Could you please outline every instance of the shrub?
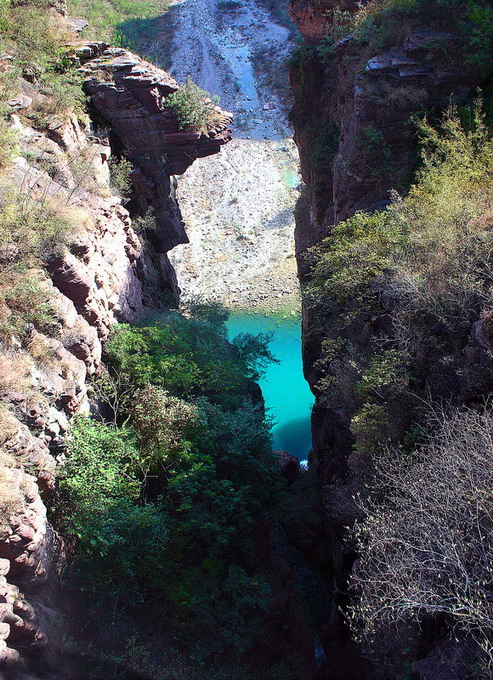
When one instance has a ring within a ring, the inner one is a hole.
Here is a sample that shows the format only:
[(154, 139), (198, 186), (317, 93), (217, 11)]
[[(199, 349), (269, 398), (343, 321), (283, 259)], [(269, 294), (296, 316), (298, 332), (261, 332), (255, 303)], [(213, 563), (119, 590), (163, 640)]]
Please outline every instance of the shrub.
[[(0, 39), (2, 49), (15, 56), (12, 67), (0, 74), (0, 96), (4, 102), (18, 93), (18, 79), (21, 75), (31, 82), (38, 82), (40, 93), (45, 97), (36, 102), (27, 114), (35, 125), (46, 127), (52, 122), (52, 116), (75, 112), (80, 113), (84, 110), (85, 100), (81, 87), (82, 79), (69, 55), (69, 44), (74, 38), (66, 26), (66, 22), (47, 0), (37, 0), (37, 2), (4, 4), (2, 10), (5, 21), (1, 32)], [(0, 133), (0, 144), (7, 133), (3, 129)], [(0, 106), (0, 112), (5, 114), (4, 106)], [(11, 144), (11, 140), (7, 139), (5, 143)], [(1, 151), (0, 160), (5, 153)]]
[(194, 299), (189, 301), (185, 304), (184, 311), (187, 315), (199, 321), (207, 324), (218, 334), (222, 336), (227, 336), (226, 322), (229, 317), (229, 311), (220, 302), (209, 302), (205, 301), (199, 296)]
[(326, 295), (333, 295), (341, 302), (357, 297), (374, 298), (376, 277), (385, 275), (394, 288), (405, 293), (406, 302), (416, 310), (425, 308), (450, 325), (488, 303), (489, 289), (483, 273), (483, 265), (489, 261), (491, 233), (488, 220), (482, 218), (488, 210), (492, 196), (489, 178), (493, 169), (493, 140), (484, 123), (484, 117), (478, 104), (472, 113), (473, 123), (471, 130), (464, 129), (456, 110), (452, 108), (445, 116), (441, 128), (435, 129), (425, 121), (419, 124), (422, 146), (423, 168), (405, 200), (396, 195), (390, 207), (374, 214), (359, 213), (336, 226), (330, 237), (314, 250), (313, 283), (307, 290), (307, 295), (315, 301)]
[(19, 486), (18, 478), (15, 474), (15, 469), (17, 466), (15, 459), (0, 447), (0, 538), (5, 539), (11, 532), (10, 521), (15, 514), (22, 510), (23, 499), (22, 490)]
[(198, 87), (189, 77), (180, 89), (168, 96), (166, 100), (166, 104), (177, 118), (180, 128), (186, 130), (192, 130), (198, 132), (206, 132), (215, 126), (219, 119), (219, 114), (217, 110), (218, 99), (211, 100), (210, 95), (206, 92)]
[(157, 587), (165, 576), (165, 552), (168, 535), (164, 515), (152, 505), (141, 505), (134, 503), (140, 496), (142, 479), (138, 452), (135, 445), (135, 434), (130, 430), (96, 423), (82, 418), (72, 427), (68, 444), (69, 453), (60, 482), (62, 501), (58, 507), (62, 523), (78, 537), (80, 554), (84, 557), (78, 566), (84, 570), (84, 588), (90, 588), (104, 596), (108, 596), (108, 590), (122, 594), (136, 588)]
[(191, 404), (170, 395), (152, 384), (142, 389), (137, 390), (132, 396), (131, 415), (133, 425), (137, 431), (140, 450), (140, 466), (146, 475), (159, 473), (160, 466), (165, 466), (169, 476), (179, 467), (180, 459), (186, 454), (190, 433), (197, 418), (197, 409)]
[(0, 110), (0, 171), (4, 170), (10, 163), (14, 150), (16, 146), (17, 138), (16, 134), (12, 131), (10, 126), (3, 116), (1, 109)]
[(47, 197), (42, 189), (38, 192), (36, 188), (23, 192), (19, 191), (8, 185), (3, 185), (0, 190), (0, 334), (7, 343), (12, 335), (21, 335), (28, 324), (34, 324), (36, 328), (44, 332), (52, 333), (56, 326), (48, 290), (42, 283), (44, 276), (42, 268), (49, 258), (61, 252), (72, 236), (80, 226), (79, 214), (66, 204), (66, 200), (54, 200)]
[[(493, 12), (489, 0), (400, 0), (372, 0), (361, 4), (355, 12), (344, 11), (339, 8), (329, 10), (332, 20), (331, 35), (316, 48), (322, 62), (333, 53), (334, 43), (350, 34), (358, 41), (367, 46), (367, 56), (371, 56), (396, 44), (397, 40), (416, 29), (431, 26), (443, 30), (456, 32), (462, 36), (462, 50), (466, 62), (483, 73), (485, 77), (493, 72), (492, 44), (493, 36)], [(434, 46), (430, 43), (430, 50)]]
[(122, 197), (127, 198), (131, 193), (132, 189), (132, 185), (130, 176), (133, 169), (133, 166), (131, 162), (124, 158), (117, 159), (119, 160), (110, 159), (109, 165), (110, 167), (110, 175), (111, 185), (120, 193)]
[(82, 418), (78, 420), (72, 429), (68, 443), (70, 454), (64, 466), (64, 477), (60, 486), (70, 490), (70, 495), (77, 507), (77, 511), (71, 519), (78, 526), (92, 516), (103, 514), (120, 498), (139, 498), (140, 488), (136, 474), (138, 455), (132, 433), (128, 430), (116, 428)]
[(80, 115), (84, 112), (86, 99), (82, 89), (82, 76), (73, 68), (69, 67), (59, 70), (53, 65), (49, 65), (40, 79), (40, 91), (46, 97), (30, 109), (28, 116), (35, 125), (42, 128), (47, 128), (52, 121), (53, 115), (59, 115), (75, 113)]
[(0, 272), (0, 342), (8, 346), (12, 340), (12, 336), (22, 337), (29, 325), (32, 324), (37, 330), (52, 335), (57, 328), (55, 316), (48, 291), (41, 283), (43, 275), (40, 271), (36, 275), (32, 272)]
[[(310, 253), (312, 278), (304, 291), (305, 301), (315, 309), (322, 337), (342, 336), (344, 344), (316, 366), (319, 372), (318, 389), (331, 403), (341, 398), (353, 416), (351, 430), (356, 436), (356, 448), (373, 450), (379, 446), (399, 437), (399, 423), (406, 429), (411, 425), (417, 405), (409, 386), (413, 374), (426, 378), (432, 367), (432, 357), (456, 352), (457, 342), (464, 342), (464, 331), (491, 306), (492, 282), (490, 277), (492, 241), (490, 205), (493, 197), (490, 179), (493, 169), (493, 140), (485, 122), (479, 102), (462, 123), (456, 108), (446, 113), (440, 126), (434, 129), (426, 120), (417, 123), (422, 145), (422, 167), (406, 198), (394, 194), (390, 207), (372, 214), (359, 213), (335, 226), (330, 236)], [(375, 343), (358, 345), (358, 332), (364, 338), (374, 321), (382, 319)], [(434, 337), (432, 350), (429, 336)]]
[(63, 54), (63, 46), (71, 40), (71, 34), (65, 26), (62, 17), (52, 10), (48, 2), (43, 1), (25, 4), (17, 3), (11, 5), (8, 14), (9, 18), (7, 30), (3, 31), (2, 36), (3, 40), (15, 42), (16, 60), (23, 72), (31, 77), (38, 77)]
[(491, 74), (493, 70), (493, 7), (488, 3), (484, 1), (479, 1), (469, 0), (465, 3), (466, 7), (466, 16), (462, 26), (465, 37), (467, 48), (467, 60), (472, 66), (477, 68), (486, 76)]
[(413, 619), (419, 622), (428, 616), (436, 625), (444, 621), (452, 628), (468, 631), (491, 656), (492, 643), (493, 597), (492, 587), (493, 543), (491, 532), (493, 521), (493, 450), (491, 438), (493, 418), (488, 408), (483, 414), (471, 410), (457, 411), (447, 414), (438, 410), (436, 420), (423, 446), (410, 457), (399, 450), (387, 450), (375, 458), (375, 481), (371, 496), (362, 503), (367, 518), (356, 526), (355, 533), (360, 560), (352, 575), (352, 588), (357, 599), (351, 607), (350, 620), (356, 634), (371, 646), (373, 637), (384, 627), (397, 622)]
[(166, 321), (150, 326), (133, 328), (123, 325), (115, 329), (108, 343), (109, 360), (115, 371), (125, 377), (126, 381), (142, 387), (150, 383), (161, 387), (177, 397), (205, 395), (223, 403), (243, 389), (258, 375), (258, 371), (271, 357), (267, 347), (268, 337), (247, 335), (239, 339), (235, 350), (224, 338), (224, 330), (219, 336), (208, 323), (191, 318), (187, 319), (177, 314), (170, 314)]

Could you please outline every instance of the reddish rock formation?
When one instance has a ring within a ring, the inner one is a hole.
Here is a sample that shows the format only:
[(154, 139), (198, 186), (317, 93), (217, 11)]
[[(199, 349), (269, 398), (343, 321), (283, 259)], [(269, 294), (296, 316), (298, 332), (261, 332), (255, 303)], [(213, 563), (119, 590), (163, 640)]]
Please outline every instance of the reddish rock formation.
[[(331, 225), (345, 219), (359, 209), (375, 209), (388, 203), (390, 189), (404, 190), (411, 178), (415, 167), (416, 144), (412, 116), (421, 111), (440, 111), (448, 106), (452, 97), (471, 95), (482, 82), (481, 76), (462, 60), (442, 57), (457, 51), (457, 36), (431, 30), (418, 30), (388, 51), (374, 55), (352, 36), (338, 42), (332, 53), (321, 54), (315, 51), (301, 63), (292, 68), (291, 79), (296, 101), (293, 113), (296, 140), (300, 153), (302, 175), (306, 185), (306, 193), (300, 204), (297, 225), (297, 243), (300, 251), (326, 236)], [(433, 42), (439, 46), (432, 58), (426, 46)]]
[[(173, 172), (183, 172), (194, 159), (217, 152), (229, 138), (229, 116), (223, 116), (221, 125), (204, 135), (181, 133), (163, 103), (165, 96), (179, 87), (167, 74), (123, 50), (106, 50), (106, 45), (96, 42), (78, 50), (82, 60), (97, 57), (85, 67), (90, 75), (86, 86), (94, 97), (94, 107), (112, 128), (111, 139), (135, 164), (133, 179), (142, 214), (152, 205), (159, 220), (150, 246), (143, 248), (120, 197), (111, 189), (108, 162), (112, 152), (103, 134), (96, 136), (92, 127), (81, 123), (75, 115), (67, 118), (55, 117), (43, 133), (27, 125), (29, 119), (11, 116), (24, 157), (15, 158), (10, 179), (34, 202), (50, 203), (75, 226), (67, 241), (46, 255), (46, 276), (39, 272), (39, 287), (46, 290), (52, 306), (57, 340), (33, 329), (21, 340), (12, 336), (9, 348), (0, 353), (0, 480), (9, 497), (1, 498), (0, 535), (0, 667), (5, 665), (12, 676), (47, 645), (47, 632), (56, 618), (52, 599), (57, 573), (56, 564), (65, 546), (47, 522), (46, 503), (54, 489), (55, 456), (63, 455), (63, 438), (73, 414), (89, 412), (86, 379), (100, 369), (103, 344), (114, 322), (135, 322), (147, 306), (161, 308), (165, 292), (177, 296), (176, 279), (165, 252), (186, 238), (174, 194)], [(13, 111), (30, 104), (17, 98), (10, 103)], [(38, 96), (35, 86), (29, 85), (31, 101)], [(49, 164), (50, 175), (43, 169)]]
[(19, 468), (2, 469), (2, 488), (4, 493), (7, 487), (11, 494), (10, 504), (3, 507), (0, 539), (0, 665), (14, 676), (19, 662), (43, 651), (47, 645), (47, 626), (53, 627), (57, 614), (52, 610), (51, 589), (47, 584), (55, 578), (54, 562), (61, 554), (63, 543), (47, 522), (45, 505), (41, 499), (36, 479)]
[[(84, 86), (91, 98), (92, 104), (102, 124), (110, 126), (110, 140), (117, 151), (131, 160), (135, 167), (132, 177), (137, 203), (143, 215), (151, 205), (156, 217), (157, 229), (147, 235), (152, 238), (153, 248), (160, 253), (165, 253), (178, 244), (187, 242), (180, 212), (174, 196), (175, 185), (170, 176), (183, 173), (197, 159), (217, 153), (223, 145), (231, 139), (231, 133), (228, 127), (233, 118), (216, 106), (217, 122), (212, 128), (202, 132), (181, 130), (175, 116), (166, 105), (166, 98), (179, 89), (179, 84), (165, 72), (124, 49), (108, 49), (104, 43), (100, 47), (101, 56), (85, 61), (83, 69), (87, 74)], [(88, 50), (84, 45), (78, 52), (83, 62)]]
[(160, 159), (169, 174), (182, 174), (197, 159), (217, 153), (221, 146), (231, 140), (231, 132), (228, 127), (232, 120), (231, 115), (216, 107), (217, 121), (212, 128), (200, 132), (181, 130), (176, 118), (166, 105), (166, 97), (179, 89), (179, 84), (164, 71), (141, 59), (136, 55), (120, 48), (107, 48), (102, 51), (101, 56), (85, 62), (84, 69), (88, 74), (85, 83), (85, 88), (92, 98), (92, 103), (100, 115), (111, 124), (113, 133), (120, 139), (129, 158), (138, 159), (140, 167), (146, 167), (139, 157), (149, 155), (149, 168)]
[(330, 32), (333, 24), (334, 10), (341, 12), (349, 11), (352, 12), (358, 9), (358, 7), (366, 3), (356, 0), (292, 0), (289, 6), (289, 11), (292, 19), (297, 25), (304, 40), (308, 43), (315, 43), (326, 37)]
[[(306, 192), (299, 202), (296, 218), (296, 236), (299, 270), (303, 279), (308, 276), (309, 261), (305, 256), (305, 250), (329, 235), (333, 225), (361, 210), (373, 211), (387, 205), (391, 189), (406, 192), (416, 167), (416, 139), (411, 118), (413, 114), (429, 111), (436, 115), (454, 100), (472, 99), (478, 86), (482, 84), (482, 76), (469, 65), (461, 51), (460, 38), (431, 23), (420, 26), (415, 17), (410, 19), (404, 30), (385, 37), (385, 47), (374, 47), (379, 43), (349, 35), (330, 47), (320, 41), (331, 32), (332, 1), (291, 0), (291, 13), (308, 44), (293, 63), (290, 75), (296, 103), (292, 114)], [(372, 467), (369, 455), (354, 454), (351, 427), (354, 405), (340, 397), (338, 405), (329, 405), (319, 396), (312, 415), (312, 427), (316, 481), (321, 490), (324, 509), (323, 529), (334, 569), (334, 603), (325, 640), (327, 658), (334, 657), (333, 667), (344, 666), (344, 641), (348, 635), (341, 624), (338, 606), (347, 603), (346, 583), (353, 557), (351, 541), (344, 542), (345, 529), (359, 514), (352, 499), (368, 478)], [(449, 343), (446, 358), (435, 352), (433, 339), (423, 351), (422, 373), (417, 377), (436, 398), (462, 403), (474, 400), (492, 390), (492, 363), (487, 351), (490, 344), (482, 320), (471, 331), (466, 327), (461, 335)], [(320, 376), (316, 364), (322, 354), (321, 343), (323, 339), (348, 341), (355, 349), (355, 356), (367, 357), (374, 338), (386, 334), (395, 294), (383, 279), (374, 285), (379, 307), (370, 318), (358, 316), (358, 302), (353, 303), (350, 312), (352, 321), (341, 337), (340, 320), (348, 311), (350, 304), (343, 310), (335, 299), (316, 312), (304, 309), (303, 351), (305, 374), (314, 389)], [(433, 677), (433, 663), (415, 664), (423, 678)], [(418, 654), (419, 636), (417, 632), (409, 646)], [(320, 319), (314, 315), (322, 315), (326, 328), (321, 338)], [(338, 3), (338, 7), (352, 11), (353, 3)], [(345, 381), (351, 382), (350, 368), (345, 363)], [(357, 677), (366, 677), (362, 666)]]

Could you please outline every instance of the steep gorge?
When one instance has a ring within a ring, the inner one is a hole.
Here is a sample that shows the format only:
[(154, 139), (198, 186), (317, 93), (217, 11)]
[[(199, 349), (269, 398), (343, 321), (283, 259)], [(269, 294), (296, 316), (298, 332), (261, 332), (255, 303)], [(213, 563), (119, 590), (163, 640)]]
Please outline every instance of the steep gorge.
[[(24, 157), (15, 160), (12, 176), (27, 196), (51, 196), (77, 210), (83, 228), (65, 252), (52, 252), (43, 285), (56, 300), (59, 340), (33, 328), (2, 357), (2, 396), (9, 409), (2, 408), (2, 448), (8, 455), (4, 472), (10, 495), (17, 500), (0, 546), (3, 597), (1, 634), (3, 661), (43, 678), (59, 637), (53, 626), (57, 619), (56, 572), (70, 543), (53, 531), (45, 516), (54, 488), (55, 456), (63, 455), (63, 438), (72, 415), (88, 412), (87, 378), (98, 372), (106, 340), (114, 322), (131, 322), (176, 303), (179, 288), (167, 252), (188, 239), (176, 199), (174, 174), (183, 174), (195, 160), (217, 153), (230, 139), (231, 116), (217, 109), (217, 125), (205, 133), (183, 132), (164, 102), (178, 88), (172, 77), (126, 50), (95, 42), (80, 44), (77, 53), (91, 100), (92, 124), (77, 119), (55, 120), (45, 132), (30, 126), (28, 112), (38, 93), (26, 81), (23, 95), (11, 103)], [(303, 314), (305, 374), (317, 398), (312, 418), (313, 443), (310, 470), (300, 476), (293, 460), (286, 460), (296, 481), (288, 488), (294, 502), (285, 510), (282, 523), (288, 537), (317, 567), (319, 581), (268, 522), (258, 526), (257, 560), (275, 574), (274, 603), (265, 615), (266, 637), (250, 654), (271, 669), (294, 650), (298, 655), (298, 680), (317, 676), (343, 680), (405, 678), (412, 671), (417, 679), (466, 677), (469, 641), (453, 640), (446, 626), (391, 630), (374, 650), (377, 661), (372, 667), (351, 640), (339, 610), (348, 603), (347, 581), (354, 564), (354, 546), (347, 542), (347, 527), (361, 517), (352, 500), (372, 476), (371, 437), (361, 446), (353, 423), (357, 405), (352, 393), (374, 358), (375, 338), (394, 340), (393, 313), (401, 301), (384, 276), (377, 276), (369, 295), (376, 304), (369, 313), (359, 301), (330, 298), (318, 306), (305, 299)], [(467, 107), (479, 86), (488, 86), (489, 77), (466, 61), (460, 36), (452, 33), (444, 19), (414, 20), (382, 38), (343, 35), (332, 41), (334, 3), (292, 2), (292, 14), (306, 42), (293, 61), (290, 74), (296, 103), (292, 114), (305, 188), (295, 215), (298, 268), (303, 284), (311, 283), (314, 257), (305, 254), (358, 210), (371, 214), (388, 206), (392, 189), (405, 195), (417, 166), (417, 143), (411, 115), (431, 111), (436, 122), (452, 98)], [(459, 332), (450, 340), (439, 324), (429, 327), (429, 342), (422, 344), (418, 367), (406, 386), (406, 398), (388, 418), (398, 442), (415, 422), (415, 399), (428, 394), (459, 406), (479, 403), (493, 388), (488, 319), (478, 311), (462, 320)], [(255, 280), (261, 270), (272, 272), (272, 262), (262, 260), (248, 284), (243, 286), (242, 270), (235, 271), (235, 289), (222, 285), (210, 291), (211, 274), (175, 255), (188, 289), (241, 306), (254, 293), (261, 307), (264, 293)], [(315, 611), (326, 663), (315, 670), (312, 652), (313, 635), (292, 588), (292, 574), (276, 551), (319, 591)], [(197, 262), (210, 266), (210, 244), (234, 210), (222, 198), (218, 232), (199, 214)], [(108, 159), (130, 160), (132, 189), (127, 206), (110, 191)], [(224, 232), (242, 245), (284, 244), (290, 218), (283, 211), (274, 219), (275, 237), (257, 233), (261, 219), (247, 236)], [(350, 394), (331, 399), (320, 385), (342, 381)], [(265, 133), (261, 119), (243, 122), (244, 132)], [(278, 291), (292, 295), (292, 270), (288, 285), (282, 271)], [(269, 152), (283, 160), (292, 163), (292, 152), (282, 148)], [(113, 661), (112, 672), (145, 677)], [(350, 345), (352, 354), (337, 356), (340, 340)], [(251, 197), (241, 195), (239, 215), (244, 215)], [(331, 598), (325, 610), (326, 592), (322, 585), (327, 576)], [(356, 11), (356, 3), (342, 3), (342, 10)], [(220, 264), (223, 276), (237, 263)], [(286, 263), (288, 251), (279, 249), (279, 262)], [(84, 159), (82, 170), (66, 158)], [(236, 150), (238, 159), (248, 145), (241, 142)], [(191, 185), (179, 180), (183, 193)], [(242, 268), (251, 254), (243, 252)], [(389, 666), (377, 666), (383, 657)]]
[[(205, 132), (183, 131), (166, 105), (166, 97), (179, 89), (172, 77), (126, 50), (113, 48), (102, 42), (81, 42), (75, 46), (71, 59), (77, 59), (91, 103), (91, 121), (76, 115), (56, 117), (45, 130), (44, 121), (32, 123), (34, 112), (45, 95), (27, 81), (20, 80), (21, 94), (11, 101), (13, 126), (20, 139), (20, 156), (14, 159), (12, 178), (17, 191), (35, 206), (48, 201), (58, 213), (61, 205), (81, 227), (65, 247), (55, 247), (46, 254), (46, 275), (38, 272), (50, 306), (56, 309), (56, 327), (43, 330), (36, 319), (28, 328), (28, 335), (6, 337), (11, 346), (2, 354), (2, 449), (6, 454), (4, 478), (13, 505), (6, 507), (1, 548), (5, 605), (2, 609), (2, 663), (9, 677), (59, 677), (61, 659), (71, 652), (60, 646), (67, 629), (63, 617), (73, 615), (66, 593), (60, 598), (58, 583), (60, 572), (71, 559), (72, 539), (57, 535), (46, 515), (56, 497), (57, 463), (63, 463), (66, 433), (74, 416), (83, 416), (100, 406), (88, 397), (88, 381), (100, 373), (107, 339), (115, 323), (134, 323), (150, 312), (164, 310), (177, 303), (179, 293), (176, 277), (167, 255), (171, 248), (188, 240), (175, 196), (175, 174), (183, 173), (196, 160), (216, 153), (229, 141), (231, 117), (215, 106), (216, 125)], [(298, 600), (293, 592), (291, 572), (275, 553), (270, 525), (258, 526), (257, 561), (270, 576), (273, 600), (264, 615), (265, 639), (254, 649), (255, 665), (269, 667), (277, 663), (303, 664), (303, 673), (314, 673), (312, 636), (303, 613), (297, 612)], [(131, 194), (124, 205), (111, 187), (111, 173), (130, 161)], [(112, 661), (111, 672), (131, 672)], [(11, 301), (4, 311), (9, 319), (14, 312)], [(66, 663), (61, 673), (78, 672)]]
[[(177, 280), (166, 256), (169, 249), (186, 238), (173, 187), (173, 173), (183, 172), (196, 158), (216, 153), (229, 138), (229, 117), (223, 116), (208, 136), (181, 132), (175, 119), (163, 108), (163, 100), (179, 86), (165, 73), (124, 50), (110, 50), (105, 43), (80, 44), (75, 51), (86, 72), (86, 87), (92, 91), (99, 124), (104, 120), (104, 133), (74, 116), (53, 121), (45, 133), (29, 126), (29, 110), (43, 96), (26, 82), (26, 94), (12, 101), (14, 126), (23, 156), (16, 158), (10, 178), (26, 202), (52, 201), (76, 216), (81, 228), (67, 250), (51, 254), (42, 284), (55, 310), (60, 340), (33, 328), (21, 343), (13, 337), (11, 348), (2, 354), (1, 380), (2, 402), (2, 477), (10, 500), (1, 542), (2, 574), (2, 662), (16, 667), (22, 660), (34, 663), (48, 643), (58, 643), (56, 600), (57, 570), (63, 566), (66, 541), (55, 533), (47, 520), (45, 503), (50, 504), (55, 485), (55, 457), (64, 451), (63, 441), (71, 416), (88, 413), (87, 380), (100, 370), (104, 342), (115, 322), (135, 322), (147, 310), (158, 310), (178, 300)], [(149, 228), (147, 244), (142, 246), (120, 197), (111, 191), (109, 162), (114, 150), (134, 161), (132, 180), (137, 200), (132, 213), (144, 215), (151, 207), (159, 217)]]

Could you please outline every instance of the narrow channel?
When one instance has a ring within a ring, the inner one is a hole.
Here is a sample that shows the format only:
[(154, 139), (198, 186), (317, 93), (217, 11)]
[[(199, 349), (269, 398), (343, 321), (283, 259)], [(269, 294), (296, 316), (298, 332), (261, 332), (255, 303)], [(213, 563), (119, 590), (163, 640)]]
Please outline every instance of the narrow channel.
[(221, 106), (233, 114), (233, 140), (215, 156), (198, 160), (178, 180), (177, 195), (190, 243), (177, 246), (170, 254), (170, 260), (176, 272), (184, 300), (198, 296), (220, 302), (230, 309), (265, 311), (299, 307), (299, 295), (294, 248), (294, 212), (300, 186), (299, 160), (287, 114), (290, 104), (287, 68), (287, 61), (294, 46), (289, 29), (278, 24), (259, 0), (237, 0), (227, 3), (216, 0), (185, 0), (176, 6), (172, 75), (182, 82), (190, 75), (201, 87), (220, 98)]

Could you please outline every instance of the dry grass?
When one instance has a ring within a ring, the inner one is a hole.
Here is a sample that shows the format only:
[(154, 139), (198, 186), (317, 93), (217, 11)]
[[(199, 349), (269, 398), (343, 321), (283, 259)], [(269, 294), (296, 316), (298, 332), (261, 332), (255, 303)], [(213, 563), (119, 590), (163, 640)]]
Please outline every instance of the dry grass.
[(19, 422), (8, 409), (5, 405), (0, 402), (0, 448), (5, 445), (16, 435), (19, 429)]
[(28, 344), (27, 349), (37, 366), (47, 369), (56, 366), (58, 362), (58, 358), (45, 337), (38, 334)]
[[(411, 619), (420, 620), (426, 615), (469, 633), (477, 642), (489, 663), (493, 662), (492, 634), (493, 620), (493, 536), (493, 416), (490, 410), (480, 413), (470, 410), (447, 413), (443, 409), (430, 406), (434, 421), (426, 443), (412, 456), (405, 456), (401, 450), (388, 450), (375, 459), (376, 479), (373, 497), (362, 504), (367, 518), (356, 529), (357, 547), (362, 559), (353, 576), (352, 585), (358, 599), (352, 610), (351, 621), (356, 632), (371, 644), (372, 637), (382, 628), (394, 623)], [(491, 668), (481, 677), (492, 677)]]
[(0, 353), (0, 394), (4, 394), (11, 391), (27, 392), (31, 389), (32, 383), (32, 370), (33, 366), (32, 361), (28, 354), (22, 351), (13, 350)]
[(10, 534), (9, 520), (22, 509), (23, 503), (22, 477), (14, 471), (18, 470), (15, 459), (0, 448), (0, 537)]

